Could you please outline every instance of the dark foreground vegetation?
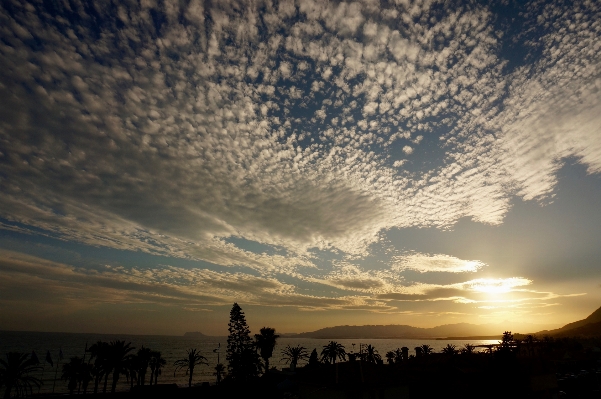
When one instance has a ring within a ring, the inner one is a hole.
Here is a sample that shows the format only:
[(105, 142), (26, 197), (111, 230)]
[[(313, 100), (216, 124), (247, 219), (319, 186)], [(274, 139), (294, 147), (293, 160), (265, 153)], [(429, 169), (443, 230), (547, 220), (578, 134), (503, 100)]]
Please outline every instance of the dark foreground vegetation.
[[(167, 364), (160, 353), (144, 347), (137, 350), (124, 341), (98, 342), (86, 350), (87, 359), (74, 357), (62, 364), (59, 383), (66, 384), (70, 394), (96, 398), (246, 398), (259, 397), (267, 399), (294, 398), (535, 398), (601, 398), (601, 337), (587, 338), (520, 336), (505, 332), (499, 344), (476, 347), (468, 344), (460, 349), (450, 344), (435, 354), (427, 344), (413, 348), (401, 347), (382, 355), (371, 345), (361, 345), (357, 353), (334, 341), (312, 352), (301, 346), (283, 348), (282, 354), (291, 367), (281, 370), (268, 367), (278, 336), (273, 328), (265, 327), (252, 338), (241, 308), (235, 303), (230, 313), (229, 332), (226, 357), (227, 367), (222, 364), (214, 366), (216, 384), (194, 384), (194, 369), (208, 364), (205, 357), (193, 348), (187, 350), (186, 355), (173, 364), (174, 372), (184, 372), (188, 377), (187, 388), (172, 384), (160, 384), (159, 377)], [(0, 382), (5, 398), (35, 396), (48, 397), (52, 394), (37, 394), (40, 381), (31, 375), (41, 368), (38, 356), (11, 352), (0, 360)], [(129, 392), (115, 392), (119, 378), (126, 378), (130, 385)], [(45, 361), (52, 362), (48, 355)]]

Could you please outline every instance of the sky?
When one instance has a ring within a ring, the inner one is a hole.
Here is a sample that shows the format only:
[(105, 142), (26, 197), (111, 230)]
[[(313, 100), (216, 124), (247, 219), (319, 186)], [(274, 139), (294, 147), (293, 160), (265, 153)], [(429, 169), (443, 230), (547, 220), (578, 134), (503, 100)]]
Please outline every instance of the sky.
[(585, 317), (601, 305), (601, 3), (594, 1), (354, 1), (153, 1), (4, 0), (0, 4), (0, 323), (2, 329), (180, 335), (187, 331), (226, 335), (231, 304), (239, 302), (253, 331), (267, 325), (281, 332), (302, 332), (335, 325), (402, 324), (424, 327), (463, 322), (477, 324), (497, 323), (517, 331), (557, 327)]

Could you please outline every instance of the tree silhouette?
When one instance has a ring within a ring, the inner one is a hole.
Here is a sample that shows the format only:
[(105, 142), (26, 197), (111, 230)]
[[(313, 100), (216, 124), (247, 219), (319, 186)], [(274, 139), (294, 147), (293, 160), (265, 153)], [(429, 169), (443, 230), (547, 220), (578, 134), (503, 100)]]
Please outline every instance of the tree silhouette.
[(175, 369), (174, 372), (174, 376), (178, 369), (186, 368), (186, 375), (190, 375), (189, 376), (188, 386), (191, 387), (192, 385), (193, 374), (195, 366), (201, 364), (208, 365), (207, 359), (203, 356), (195, 349), (187, 349), (187, 357), (178, 360), (174, 362)]
[(322, 361), (329, 363), (335, 364), (336, 359), (346, 360), (346, 353), (343, 345), (338, 343), (335, 341), (330, 341), (327, 345), (323, 346), (322, 352), (321, 353)]
[(148, 369), (152, 354), (150, 349), (143, 346), (138, 350), (136, 357), (137, 357), (138, 375), (138, 385), (145, 385), (145, 381), (146, 375)]
[(73, 395), (74, 391), (77, 387), (79, 382), (84, 380), (83, 373), (85, 373), (83, 366), (87, 366), (82, 359), (76, 356), (77, 357), (72, 357), (68, 363), (63, 364), (61, 379), (68, 382), (67, 386), (71, 395)]
[(112, 373), (112, 382), (111, 393), (115, 392), (118, 380), (120, 375), (128, 375), (127, 368), (126, 368), (128, 361), (132, 356), (128, 353), (132, 351), (136, 348), (131, 347), (131, 342), (126, 344), (125, 341), (116, 340), (110, 343), (108, 349), (108, 368)]
[[(400, 348), (395, 349), (397, 350), (392, 351), (388, 351), (385, 356), (387, 360), (388, 364), (401, 363), (403, 359), (403, 350)], [(407, 350), (409, 349), (407, 348), (403, 348)]]
[(125, 367), (127, 374), (126, 374), (130, 383), (130, 389), (133, 389), (134, 383), (139, 384), (138, 372), (140, 367), (139, 366), (139, 361), (138, 356), (132, 355), (127, 361)]
[(387, 356), (386, 357), (388, 364), (394, 364), (396, 356), (394, 351), (388, 351), (385, 356)]
[(502, 339), (499, 343), (497, 350), (500, 354), (506, 354), (506, 355), (511, 353), (514, 352), (515, 346), (514, 335), (509, 331), (505, 331), (503, 334)]
[(286, 363), (290, 363), (291, 370), (295, 370), (297, 365), (298, 361), (302, 359), (308, 359), (309, 355), (305, 347), (298, 345), (296, 347), (292, 347), (289, 344), (282, 352), (282, 356), (283, 354), (282, 360), (286, 360)]
[(421, 344), (421, 349), (423, 356), (431, 354), (433, 351), (432, 347), (426, 344), (422, 345)]
[(394, 352), (395, 356), (395, 363), (401, 363), (403, 359), (403, 352), (401, 348), (397, 348)]
[(81, 387), (83, 391), (83, 394), (86, 394), (89, 384), (92, 380), (93, 379), (92, 370), (92, 366), (89, 364), (82, 361), (82, 364), (80, 370), (79, 380), (81, 384)]
[(530, 334), (525, 337), (524, 341), (527, 347), (528, 352), (531, 357), (533, 356), (534, 348), (534, 344), (537, 340), (536, 336)]
[(220, 363), (216, 365), (214, 369), (216, 371), (212, 374), (215, 375), (217, 378), (217, 384), (220, 384), (221, 381), (223, 376), (225, 373), (225, 366), (222, 364)]
[(456, 355), (458, 352), (455, 345), (450, 344), (446, 344), (448, 345), (444, 347), (441, 352), (446, 355), (451, 356)]
[(90, 354), (90, 361), (94, 360), (94, 364), (92, 370), (92, 374), (94, 378), (94, 394), (97, 394), (98, 388), (99, 383), (102, 377), (106, 375), (105, 382), (105, 392), (106, 390), (106, 378), (108, 378), (108, 373), (111, 372), (106, 370), (108, 353), (108, 343), (100, 341), (97, 342), (87, 349)]
[(34, 359), (28, 358), (30, 354), (24, 354), (17, 352), (10, 352), (6, 354), (6, 360), (0, 358), (0, 379), (6, 387), (5, 390), (4, 398), (9, 398), (13, 389), (17, 391), (17, 396), (26, 396), (28, 390), (32, 393), (32, 386), (39, 387), (42, 382), (37, 378), (28, 375), (42, 369)]
[(157, 351), (152, 351), (149, 366), (151, 370), (151, 374), (149, 384), (152, 385), (154, 378), (154, 384), (157, 385), (158, 376), (162, 373), (162, 369), (166, 364), (166, 360), (161, 356), (161, 352)]
[(255, 334), (256, 345), (260, 352), (260, 357), (264, 360), (265, 364), (265, 372), (269, 372), (269, 358), (271, 358), (275, 347), (277, 338), (279, 338), (279, 335), (275, 334), (275, 329), (267, 327), (262, 327), (259, 334)]
[(362, 360), (364, 360), (368, 362), (377, 364), (378, 362), (382, 360), (380, 355), (379, 355), (377, 350), (371, 345), (367, 345), (365, 349), (365, 352), (363, 352)]
[(226, 358), (228, 362), (228, 368), (229, 376), (235, 381), (244, 381), (258, 376), (260, 372), (261, 363), (253, 341), (250, 337), (250, 331), (245, 319), (244, 313), (238, 304), (234, 303), (230, 313), (230, 320), (228, 326), (229, 335), (227, 341), (227, 347)]
[(314, 348), (311, 353), (309, 357), (308, 364), (309, 367), (315, 367), (319, 366), (319, 360), (318, 356), (317, 349)]
[(465, 346), (461, 349), (461, 353), (464, 354), (468, 355), (473, 354), (475, 350), (475, 346), (472, 345), (468, 343), (464, 345)]

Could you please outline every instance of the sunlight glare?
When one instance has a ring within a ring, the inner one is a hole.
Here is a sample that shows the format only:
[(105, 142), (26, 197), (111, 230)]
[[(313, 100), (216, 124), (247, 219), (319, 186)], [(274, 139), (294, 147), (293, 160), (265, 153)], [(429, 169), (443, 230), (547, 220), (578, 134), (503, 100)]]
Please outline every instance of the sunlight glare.
[(519, 277), (502, 279), (486, 278), (472, 280), (467, 283), (469, 288), (474, 291), (491, 294), (503, 294), (508, 293), (514, 290), (514, 288), (531, 284), (531, 280)]

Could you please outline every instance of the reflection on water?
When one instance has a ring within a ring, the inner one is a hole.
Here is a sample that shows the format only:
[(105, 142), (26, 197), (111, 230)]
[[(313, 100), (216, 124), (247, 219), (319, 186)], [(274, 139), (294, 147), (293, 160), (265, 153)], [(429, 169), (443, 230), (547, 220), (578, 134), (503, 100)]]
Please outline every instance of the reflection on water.
[[(181, 370), (174, 376), (174, 361), (185, 357), (187, 348), (197, 348), (208, 360), (209, 366), (198, 366), (194, 371), (194, 382), (215, 382), (214, 369), (218, 359), (226, 365), (225, 352), (227, 345), (227, 337), (202, 337), (122, 335), (26, 332), (0, 332), (0, 356), (4, 357), (7, 352), (12, 351), (27, 353), (35, 351), (45, 369), (37, 376), (45, 381), (40, 392), (51, 392), (60, 348), (63, 352), (64, 358), (61, 364), (74, 356), (89, 358), (89, 354), (84, 353), (86, 345), (90, 346), (98, 340), (109, 342), (115, 340), (124, 340), (132, 343), (136, 350), (142, 346), (161, 352), (167, 363), (158, 381), (160, 383), (176, 383), (181, 386), (187, 386), (187, 378)], [(464, 340), (392, 339), (339, 339), (335, 341), (344, 345), (347, 353), (354, 351), (359, 352), (360, 344), (373, 344), (384, 360), (386, 352), (405, 346), (409, 348), (411, 354), (416, 346), (426, 344), (431, 346), (434, 352), (438, 352), (449, 343), (460, 349), (467, 343), (474, 345), (481, 345), (499, 343), (495, 340)], [(323, 346), (331, 340), (325, 339), (287, 338), (279, 338), (270, 365), (280, 369), (288, 365), (281, 359), (281, 350), (288, 345), (294, 346), (299, 345), (306, 347), (310, 353), (316, 347), (319, 354)], [(55, 392), (68, 392), (64, 381), (60, 381), (61, 370), (59, 367)], [(118, 390), (129, 390), (129, 384), (124, 376), (119, 379)], [(55, 367), (51, 369), (50, 365), (44, 361), (47, 350), (49, 350)], [(213, 352), (221, 344), (221, 353)]]

